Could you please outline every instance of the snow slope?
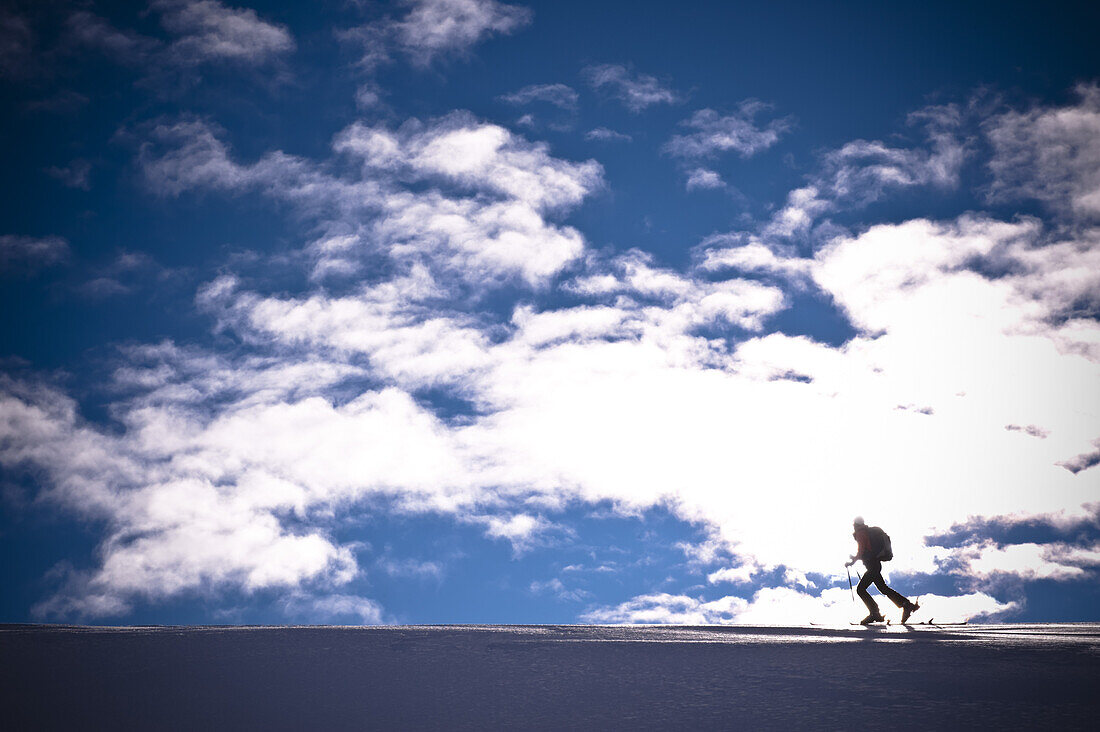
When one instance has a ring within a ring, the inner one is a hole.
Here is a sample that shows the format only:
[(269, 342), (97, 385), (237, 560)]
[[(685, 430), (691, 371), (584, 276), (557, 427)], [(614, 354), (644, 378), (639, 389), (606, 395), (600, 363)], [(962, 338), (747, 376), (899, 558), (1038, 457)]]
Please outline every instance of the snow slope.
[(880, 628), (612, 626), (252, 627), (110, 628), (0, 625), (0, 688), (6, 729), (160, 729), (645, 728), (839, 728), (866, 724), (905, 729), (1091, 728), (1100, 709), (1100, 624)]

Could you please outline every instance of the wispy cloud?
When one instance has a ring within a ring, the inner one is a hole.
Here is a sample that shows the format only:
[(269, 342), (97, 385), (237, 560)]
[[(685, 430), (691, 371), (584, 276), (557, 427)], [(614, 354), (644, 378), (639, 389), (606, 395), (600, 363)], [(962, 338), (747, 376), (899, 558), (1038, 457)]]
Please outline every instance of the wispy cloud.
[(603, 64), (586, 67), (581, 73), (592, 88), (620, 102), (631, 112), (638, 113), (651, 106), (658, 104), (673, 104), (680, 102), (680, 97), (675, 91), (661, 83), (656, 77), (635, 72), (630, 66), (615, 64)]
[(537, 84), (526, 86), (514, 92), (501, 96), (500, 99), (510, 104), (525, 105), (534, 102), (544, 102), (565, 110), (576, 110), (578, 103), (578, 96), (575, 90), (564, 84), (557, 83), (553, 84)]
[(598, 127), (588, 131), (585, 135), (585, 139), (590, 141), (611, 142), (631, 142), (633, 138), (629, 135), (604, 127)]
[(68, 187), (86, 190), (90, 190), (90, 176), (92, 165), (88, 160), (76, 159), (66, 166), (51, 166), (46, 169), (46, 173)]
[(787, 239), (805, 237), (822, 215), (841, 207), (857, 209), (880, 199), (888, 193), (916, 186), (934, 186), (948, 190), (958, 184), (961, 168), (969, 153), (968, 141), (958, 133), (963, 122), (961, 110), (951, 105), (924, 108), (910, 115), (909, 124), (922, 129), (927, 145), (907, 148), (890, 146), (880, 141), (855, 140), (823, 153), (819, 170), (810, 175), (806, 185), (790, 191), (785, 204), (762, 229), (763, 237)]
[(58, 236), (37, 237), (7, 234), (9, 235), (0, 235), (0, 269), (4, 272), (30, 272), (65, 262), (70, 257), (70, 250), (67, 240)]
[(0, 10), (0, 78), (18, 79), (23, 78), (34, 71), (35, 61), (33, 51), (35, 43), (35, 35), (27, 18), (11, 10), (5, 8)]
[(1005, 112), (986, 121), (983, 129), (995, 152), (988, 165), (994, 177), (988, 194), (994, 201), (1036, 199), (1058, 212), (1087, 221), (1100, 220), (1100, 87), (1094, 84), (1083, 84), (1077, 87), (1078, 103), (1061, 107), (1035, 107), (1026, 110)]
[(408, 14), (393, 25), (400, 47), (417, 63), (426, 65), (440, 55), (456, 53), (460, 54), (490, 35), (510, 33), (528, 24), (532, 17), (531, 11), (524, 7), (488, 0), (412, 0)]
[(349, 594), (323, 594), (319, 596), (301, 593), (293, 595), (284, 602), (284, 611), (291, 617), (305, 617), (311, 622), (321, 621), (331, 623), (350, 622), (363, 625), (379, 625), (387, 622), (382, 605), (370, 598)]
[(75, 288), (77, 293), (89, 298), (98, 299), (129, 294), (141, 288), (150, 287), (162, 288), (180, 274), (160, 264), (151, 256), (143, 252), (133, 251), (121, 251), (106, 265), (93, 269), (87, 279)]
[(533, 581), (529, 587), (529, 591), (534, 594), (552, 594), (560, 600), (572, 602), (581, 602), (591, 597), (591, 593), (581, 588), (569, 588), (558, 578), (554, 578), (544, 581)]
[(770, 120), (762, 126), (757, 126), (754, 120), (759, 114), (770, 109), (769, 105), (753, 100), (742, 102), (734, 114), (722, 115), (711, 109), (699, 110), (681, 124), (694, 131), (687, 134), (673, 136), (665, 146), (665, 151), (674, 156), (687, 159), (702, 159), (712, 157), (720, 153), (732, 151), (744, 157), (750, 157), (775, 145), (783, 134), (794, 126), (790, 117)]
[(167, 56), (175, 63), (185, 66), (216, 62), (233, 62), (254, 65), (262, 64), (295, 50), (296, 44), (286, 27), (262, 20), (254, 10), (229, 7), (216, 0), (154, 0), (150, 6), (160, 13), (162, 26), (175, 37), (166, 50)]
[(130, 30), (116, 28), (106, 19), (85, 10), (73, 11), (66, 23), (69, 43), (98, 49), (120, 63), (146, 69), (151, 74), (153, 65), (186, 69), (211, 64), (235, 64), (245, 66), (259, 66), (273, 62), (295, 50), (296, 44), (286, 27), (263, 20), (254, 10), (233, 8), (215, 0), (154, 0), (150, 6), (159, 16), (161, 24), (172, 38), (166, 42)]
[(388, 16), (376, 21), (341, 32), (343, 38), (357, 43), (361, 50), (359, 66), (368, 71), (393, 60), (395, 55), (403, 56), (416, 66), (427, 67), (438, 60), (466, 55), (472, 47), (494, 35), (507, 35), (529, 24), (533, 14), (525, 7), (488, 0), (410, 0), (402, 4), (409, 9), (402, 17)]

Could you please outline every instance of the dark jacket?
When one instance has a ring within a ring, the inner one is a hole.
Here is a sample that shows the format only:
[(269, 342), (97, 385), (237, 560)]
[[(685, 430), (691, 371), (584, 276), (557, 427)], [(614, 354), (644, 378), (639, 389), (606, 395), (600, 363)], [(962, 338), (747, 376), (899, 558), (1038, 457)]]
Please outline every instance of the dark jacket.
[(856, 559), (865, 561), (877, 560), (880, 554), (885, 547), (885, 533), (879, 526), (858, 528), (852, 534), (857, 543), (857, 550)]

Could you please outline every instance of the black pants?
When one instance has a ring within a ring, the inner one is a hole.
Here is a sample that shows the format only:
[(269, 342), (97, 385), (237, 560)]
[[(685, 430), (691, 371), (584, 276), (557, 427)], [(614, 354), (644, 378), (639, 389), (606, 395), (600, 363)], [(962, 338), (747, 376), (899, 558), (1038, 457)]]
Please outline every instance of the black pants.
[(881, 573), (882, 565), (880, 561), (874, 560), (862, 560), (865, 567), (865, 572), (857, 585), (857, 593), (868, 608), (869, 612), (876, 615), (880, 614), (878, 605), (870, 595), (868, 588), (873, 583), (880, 593), (886, 596), (899, 608), (906, 606), (909, 601), (902, 595), (886, 585)]

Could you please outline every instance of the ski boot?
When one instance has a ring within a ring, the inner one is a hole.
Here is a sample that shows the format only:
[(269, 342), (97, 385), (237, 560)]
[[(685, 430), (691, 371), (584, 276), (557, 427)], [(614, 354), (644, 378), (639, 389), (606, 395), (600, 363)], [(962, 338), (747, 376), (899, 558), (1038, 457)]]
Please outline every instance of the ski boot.
[(906, 605), (903, 610), (901, 622), (903, 624), (905, 624), (914, 611), (919, 609), (919, 604), (909, 601)]
[(870, 614), (861, 621), (860, 622), (861, 625), (869, 626), (875, 622), (881, 622), (885, 620), (885, 619), (879, 612), (875, 612)]

